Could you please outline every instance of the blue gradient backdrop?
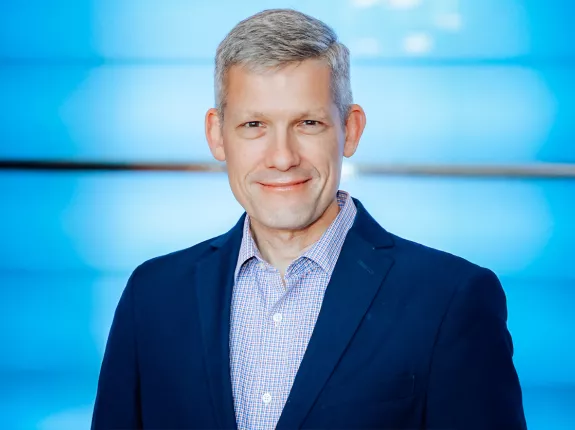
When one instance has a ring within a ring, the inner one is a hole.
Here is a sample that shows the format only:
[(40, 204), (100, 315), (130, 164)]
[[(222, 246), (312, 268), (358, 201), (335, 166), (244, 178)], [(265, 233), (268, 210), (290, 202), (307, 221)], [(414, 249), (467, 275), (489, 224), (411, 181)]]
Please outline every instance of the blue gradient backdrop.
[[(368, 125), (355, 161), (377, 163), (452, 164), (575, 163), (575, 5), (565, 0), (329, 0), (297, 1), (71, 0), (4, 0), (0, 5), (0, 159), (185, 162), (210, 161), (203, 134), (203, 114), (212, 104), (213, 53), (222, 37), (238, 20), (267, 7), (293, 7), (314, 15), (332, 25), (352, 51), (354, 99), (368, 111)], [(0, 170), (0, 429), (72, 430), (88, 428), (101, 357), (117, 300), (131, 271), (145, 259), (187, 246), (227, 230), (243, 212), (232, 196), (224, 174), (93, 172), (44, 172)], [(575, 179), (428, 178), (357, 177), (349, 174), (341, 186), (360, 199), (384, 226), (397, 234), (465, 257), (493, 269), (501, 278), (508, 298), (510, 328), (515, 344), (515, 362), (522, 382), (528, 423), (531, 430), (575, 429)]]

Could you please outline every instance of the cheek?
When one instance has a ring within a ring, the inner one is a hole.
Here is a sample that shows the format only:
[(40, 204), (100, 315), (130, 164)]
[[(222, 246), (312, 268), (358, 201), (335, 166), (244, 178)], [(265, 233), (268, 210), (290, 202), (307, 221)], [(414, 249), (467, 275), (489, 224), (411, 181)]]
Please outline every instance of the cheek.
[(336, 139), (333, 136), (331, 139), (322, 141), (316, 141), (314, 145), (307, 145), (304, 151), (305, 157), (315, 168), (319, 172), (321, 176), (333, 175), (334, 170), (338, 170), (342, 157), (342, 152)]
[(246, 188), (247, 186), (246, 182), (251, 172), (255, 170), (258, 164), (257, 161), (256, 154), (253, 154), (244, 147), (237, 145), (230, 149), (226, 149), (226, 164), (231, 184), (237, 188)]

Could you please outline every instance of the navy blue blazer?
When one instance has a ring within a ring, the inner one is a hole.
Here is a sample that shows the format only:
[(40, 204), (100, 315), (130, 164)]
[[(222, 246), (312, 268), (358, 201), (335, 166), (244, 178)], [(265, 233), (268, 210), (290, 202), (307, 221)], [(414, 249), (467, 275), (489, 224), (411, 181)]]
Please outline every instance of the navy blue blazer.
[[(494, 273), (460, 258), (400, 238), (381, 228), (356, 199), (358, 213), (344, 244), (326, 292), (319, 318), (276, 429), (501, 429), (526, 429), (520, 384), (512, 360), (513, 346), (506, 324), (507, 315), (505, 294)], [(102, 364), (91, 429), (232, 429), (236, 428), (229, 364), (230, 307), (234, 272), (242, 236), (243, 217), (228, 233), (190, 248), (147, 261), (133, 272), (117, 307)]]

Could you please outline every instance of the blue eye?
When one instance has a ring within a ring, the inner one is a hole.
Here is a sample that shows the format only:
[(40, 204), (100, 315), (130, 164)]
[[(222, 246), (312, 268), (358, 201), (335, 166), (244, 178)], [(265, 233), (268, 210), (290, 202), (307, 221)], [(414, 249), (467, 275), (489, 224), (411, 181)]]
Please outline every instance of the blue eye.
[(305, 120), (303, 125), (312, 126), (318, 125), (319, 122), (315, 120)]
[(259, 121), (251, 121), (244, 124), (244, 127), (249, 128), (256, 128), (260, 126), (261, 124), (261, 122)]

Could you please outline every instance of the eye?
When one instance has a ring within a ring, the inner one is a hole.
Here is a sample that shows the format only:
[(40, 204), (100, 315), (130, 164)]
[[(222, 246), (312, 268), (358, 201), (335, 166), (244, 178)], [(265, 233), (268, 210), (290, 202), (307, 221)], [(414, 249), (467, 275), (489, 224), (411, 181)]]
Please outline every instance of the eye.
[(245, 124), (244, 122), (243, 127), (248, 128), (257, 128), (263, 125), (262, 124), (260, 121), (251, 121), (246, 123)]
[(321, 133), (325, 131), (327, 127), (325, 123), (318, 120), (303, 120), (297, 125), (302, 133), (310, 135), (316, 135)]
[(239, 125), (237, 129), (238, 135), (244, 138), (249, 139), (255, 139), (260, 137), (265, 134), (267, 128), (265, 123), (261, 121), (249, 121)]

